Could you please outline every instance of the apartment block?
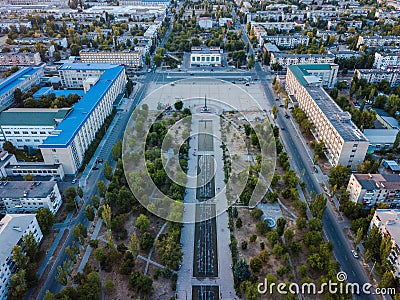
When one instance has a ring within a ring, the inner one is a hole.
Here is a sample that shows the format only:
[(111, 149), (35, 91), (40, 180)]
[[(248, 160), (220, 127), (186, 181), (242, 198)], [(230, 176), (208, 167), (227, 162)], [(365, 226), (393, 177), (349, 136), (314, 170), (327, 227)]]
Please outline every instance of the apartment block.
[(400, 209), (377, 209), (375, 212), (370, 224), (370, 229), (374, 227), (378, 228), (383, 238), (390, 238), (392, 246), (389, 256), (387, 257), (387, 261), (392, 267), (392, 272), (395, 277), (398, 278), (400, 277), (400, 217)]
[(382, 47), (388, 45), (400, 45), (400, 37), (398, 36), (359, 36), (357, 43), (357, 48), (361, 46), (362, 45), (364, 45), (368, 47)]
[(353, 168), (362, 163), (368, 150), (369, 142), (363, 134), (351, 120), (350, 114), (341, 110), (341, 109), (327, 93), (322, 86), (334, 87), (338, 70), (338, 65), (318, 64), (312, 65), (294, 65), (288, 67), (286, 78), (286, 89), (291, 98), (299, 104), (300, 108), (304, 110), (310, 122), (314, 124), (315, 128), (312, 132), (317, 141), (323, 141), (325, 145), (325, 153), (330, 163), (334, 166), (339, 164)]
[(193, 47), (192, 52), (190, 56), (190, 66), (192, 67), (209, 66), (220, 66), (222, 61), (222, 58), (219, 50), (205, 49), (198, 48)]
[(62, 203), (61, 195), (56, 181), (0, 181), (0, 211), (10, 213), (31, 213), (36, 211), (41, 208), (47, 208), (54, 214), (56, 214)]
[(362, 203), (364, 206), (371, 207), (375, 206), (381, 203), (385, 203), (394, 207), (400, 206), (400, 176), (397, 174), (352, 174), (350, 178), (347, 190), (349, 192), (350, 200), (357, 203)]
[(28, 91), (33, 85), (39, 84), (44, 74), (43, 68), (24, 67), (18, 71), (8, 77), (0, 83), (0, 111), (5, 109), (10, 106), (13, 102), (14, 96), (14, 92), (17, 88), (24, 92)]
[(7, 214), (4, 218), (0, 220), (0, 295), (0, 299), (7, 299), (8, 287), (11, 275), (15, 272), (16, 268), (14, 261), (12, 259), (12, 248), (16, 245), (21, 245), (24, 235), (32, 232), (35, 239), (38, 243), (42, 240), (43, 236), (35, 215), (36, 214)]
[(5, 30), (9, 30), (13, 27), (19, 32), (21, 27), (24, 27), (29, 29), (33, 27), (32, 26), (31, 22), (27, 20), (23, 21), (15, 20), (0, 20), (0, 29)]
[(307, 46), (309, 42), (309, 37), (307, 36), (293, 35), (295, 36), (282, 36), (284, 35), (270, 36), (264, 35), (260, 37), (259, 42), (260, 46), (261, 46), (266, 42), (268, 42), (273, 43), (279, 47), (288, 49), (292, 49), (296, 47), (298, 45), (302, 44)]
[[(103, 124), (107, 116), (111, 114), (114, 102), (125, 90), (127, 80), (124, 66), (117, 66), (111, 67), (108, 65), (98, 80), (82, 98), (75, 104), (70, 112), (57, 126), (52, 133), (39, 147), (46, 164), (62, 164), (65, 174), (76, 174), (84, 159), (85, 152), (93, 141), (97, 132)], [(90, 71), (95, 70), (100, 70), (101, 66), (95, 66), (88, 64), (70, 64), (63, 67), (64, 71), (78, 71), (76, 65), (80, 65), (82, 72), (86, 70)]]
[(280, 65), (284, 68), (286, 68), (290, 65), (305, 64), (329, 64), (334, 63), (335, 56), (331, 54), (293, 54), (275, 53), (271, 53), (271, 64), (276, 63)]
[(80, 59), (82, 63), (91, 63), (95, 64), (99, 63), (106, 64), (116, 64), (125, 65), (131, 67), (138, 68), (143, 66), (143, 59), (141, 51), (132, 51), (128, 50), (122, 51), (110, 51), (92, 50), (81, 50), (79, 54), (80, 54)]
[(378, 83), (384, 80), (388, 81), (392, 87), (400, 85), (400, 69), (396, 68), (390, 69), (389, 68), (385, 70), (379, 69), (357, 69), (355, 70), (355, 74), (359, 79), (363, 79), (367, 80), (368, 83)]
[(374, 63), (373, 67), (379, 69), (386, 69), (387, 67), (394, 66), (400, 66), (400, 54), (396, 53), (382, 53), (376, 52), (375, 54)]
[(36, 66), (42, 63), (42, 61), (39, 53), (31, 53), (27, 52), (29, 53), (0, 53), (0, 65), (5, 66)]

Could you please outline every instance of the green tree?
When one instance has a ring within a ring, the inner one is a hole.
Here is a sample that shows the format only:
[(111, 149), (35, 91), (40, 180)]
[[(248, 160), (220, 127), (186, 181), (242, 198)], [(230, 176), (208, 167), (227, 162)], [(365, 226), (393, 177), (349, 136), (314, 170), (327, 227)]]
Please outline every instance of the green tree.
[(112, 151), (112, 157), (114, 161), (118, 161), (122, 156), (122, 141), (119, 139), (115, 145), (113, 146)]
[(9, 298), (20, 299), (24, 297), (26, 293), (28, 288), (25, 276), (26, 276), (26, 270), (22, 269), (13, 274), (10, 278), (8, 295), (12, 297)]
[(267, 238), (269, 242), (272, 247), (279, 241), (279, 237), (278, 233), (274, 230), (272, 230), (267, 233)]
[(87, 236), (87, 228), (82, 223), (78, 223), (73, 229), (73, 235), (74, 239), (78, 241), (82, 246), (84, 242), (84, 240)]
[(75, 200), (75, 199), (77, 195), (76, 189), (73, 187), (68, 187), (65, 191), (65, 197), (69, 200)]
[(115, 286), (112, 280), (106, 280), (104, 283), (104, 290), (105, 294), (109, 296), (112, 295), (115, 289)]
[(86, 207), (84, 213), (86, 217), (89, 221), (93, 221), (95, 217), (95, 212), (93, 206), (89, 205), (87, 206)]
[(351, 172), (350, 168), (347, 167), (340, 164), (339, 163), (336, 167), (332, 167), (329, 174), (329, 183), (331, 187), (339, 187), (344, 186)]
[(133, 255), (136, 256), (138, 255), (138, 245), (137, 238), (135, 234), (134, 233), (131, 237), (130, 244), (130, 248)]
[(245, 260), (243, 259), (239, 259), (235, 264), (233, 268), (233, 271), (234, 275), (238, 280), (240, 282), (247, 280), (250, 276), (250, 271), (249, 266)]
[(318, 194), (315, 199), (310, 205), (310, 209), (313, 216), (319, 219), (322, 219), (324, 213), (326, 208), (326, 205), (327, 201), (323, 194)]
[(27, 257), (29, 258), (30, 262), (36, 262), (37, 259), (39, 254), (39, 244), (36, 240), (33, 234), (33, 232), (29, 232), (29, 233), (24, 235), (22, 245), (24, 249), (24, 251)]
[(150, 226), (150, 222), (149, 218), (145, 215), (144, 214), (140, 214), (138, 218), (137, 217), (135, 224), (136, 226), (141, 232), (145, 232), (149, 227)]
[(23, 104), (23, 100), (22, 98), (23, 94), (20, 88), (16, 88), (14, 91), (13, 97), (14, 95), (14, 101), (17, 106), (21, 106)]
[(102, 213), (102, 218), (108, 230), (112, 229), (111, 228), (111, 223), (112, 213), (111, 208), (108, 204), (104, 204), (102, 208), (103, 208)]
[(151, 233), (145, 232), (142, 237), (140, 241), (140, 248), (143, 250), (148, 250), (152, 248), (154, 243), (154, 238)]
[(107, 187), (104, 181), (103, 182), (102, 180), (97, 182), (97, 187), (100, 197), (104, 197), (107, 189)]
[(27, 268), (29, 262), (29, 258), (23, 253), (22, 248), (22, 247), (18, 245), (14, 245), (12, 249), (12, 259), (15, 263), (16, 266), (18, 270), (25, 269)]
[(44, 233), (42, 234), (48, 234), (50, 231), (56, 220), (55, 216), (51, 213), (49, 209), (45, 208), (41, 208), (37, 211), (36, 216), (36, 217), (42, 232)]
[(112, 178), (112, 168), (109, 164), (108, 161), (105, 161), (104, 166), (103, 172), (104, 176), (107, 180), (111, 180)]
[(183, 107), (183, 102), (181, 100), (177, 100), (179, 101), (175, 102), (174, 106), (176, 110), (180, 111)]
[(250, 261), (250, 267), (252, 272), (255, 273), (259, 273), (261, 270), (263, 266), (263, 263), (260, 258), (256, 257), (253, 257)]
[(276, 105), (273, 105), (272, 109), (272, 113), (275, 120), (277, 119), (278, 113), (278, 107), (277, 109)]
[(284, 232), (285, 224), (286, 226), (286, 221), (283, 217), (279, 217), (277, 220), (276, 225), (277, 226), (276, 231), (279, 236), (282, 236)]
[(242, 220), (239, 216), (239, 218), (237, 218), (236, 222), (235, 226), (236, 224), (236, 228), (240, 229), (242, 226)]

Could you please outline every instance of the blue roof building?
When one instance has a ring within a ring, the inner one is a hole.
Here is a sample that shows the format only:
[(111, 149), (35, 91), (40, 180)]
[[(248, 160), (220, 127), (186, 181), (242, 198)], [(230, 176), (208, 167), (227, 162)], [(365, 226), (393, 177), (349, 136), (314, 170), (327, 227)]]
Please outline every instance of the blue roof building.
[(14, 98), (14, 91), (18, 88), (23, 92), (27, 91), (34, 85), (39, 84), (42, 77), (44, 73), (42, 68), (25, 67), (20, 69), (20, 70), (9, 76), (0, 83), (0, 110), (3, 110), (11, 106)]

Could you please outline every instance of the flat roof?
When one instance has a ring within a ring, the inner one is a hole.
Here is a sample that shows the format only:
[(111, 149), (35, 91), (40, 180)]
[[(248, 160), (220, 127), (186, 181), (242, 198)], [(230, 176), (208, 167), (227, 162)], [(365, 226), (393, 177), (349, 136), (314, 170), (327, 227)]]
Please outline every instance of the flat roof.
[(7, 258), (11, 256), (12, 248), (18, 243), (29, 226), (36, 217), (36, 214), (7, 214), (4, 218), (0, 220), (0, 262), (6, 262)]
[(52, 94), (54, 94), (56, 97), (63, 96), (67, 97), (68, 95), (75, 94), (80, 95), (78, 96), (83, 97), (84, 95), (84, 90), (54, 90), (53, 87), (42, 87), (44, 88), (40, 88), (37, 92), (33, 94), (33, 98), (36, 99), (40, 99), (41, 96), (46, 96)]
[(393, 144), (399, 131), (398, 129), (364, 129), (364, 134), (370, 142), (372, 144)]
[(0, 184), (0, 199), (5, 198), (15, 198), (17, 199), (26, 197), (29, 198), (45, 198), (50, 194), (54, 187), (57, 183), (54, 181), (2, 181)]
[(0, 125), (3, 126), (56, 126), (56, 120), (59, 120), (65, 118), (70, 110), (70, 108), (53, 109), (49, 108), (12, 108), (7, 110), (0, 113)]
[(312, 85), (308, 80), (311, 80), (309, 70), (331, 70), (331, 64), (302, 64), (298, 65), (291, 65), (287, 68), (293, 73), (296, 78), (304, 87), (309, 94), (329, 121), (332, 124), (344, 141), (368, 141), (365, 136), (351, 120), (351, 116), (348, 112), (344, 112), (326, 92), (321, 86)]
[[(54, 148), (61, 147), (66, 148), (71, 143), (75, 136), (100, 102), (118, 76), (123, 72), (124, 68), (123, 66), (113, 65), (115, 67), (109, 68), (105, 71), (97, 82), (80, 100), (80, 101), (73, 106), (71, 111), (67, 116), (55, 129), (55, 134), (48, 137), (38, 148)], [(82, 65), (88, 65), (87, 63)], [(111, 66), (106, 64), (104, 65)]]
[(65, 63), (57, 70), (106, 70), (114, 68), (118, 66), (120, 66), (116, 64), (109, 64), (103, 63), (105, 64), (99, 63)]
[(380, 219), (381, 223), (386, 229), (389, 234), (390, 234), (391, 238), (395, 241), (397, 245), (400, 245), (400, 210), (398, 209), (376, 209), (375, 213), (378, 217)]
[(29, 77), (37, 72), (41, 70), (41, 68), (25, 67), (26, 68), (22, 68), (16, 72), (9, 76), (1, 82), (0, 83), (0, 95), (1, 95), (7, 92), (11, 89), (15, 88), (18, 84), (22, 82)]

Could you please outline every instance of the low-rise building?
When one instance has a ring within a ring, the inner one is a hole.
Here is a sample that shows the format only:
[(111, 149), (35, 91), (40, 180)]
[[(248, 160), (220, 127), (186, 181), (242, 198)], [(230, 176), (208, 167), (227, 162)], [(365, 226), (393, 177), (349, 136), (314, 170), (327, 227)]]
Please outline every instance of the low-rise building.
[(56, 181), (0, 181), (0, 212), (13, 213), (31, 213), (36, 211), (41, 208), (46, 208), (55, 215), (62, 204), (62, 198)]
[(297, 27), (304, 29), (305, 25), (304, 23), (288, 22), (252, 22), (252, 26), (254, 23), (262, 27), (267, 30), (276, 30), (279, 32), (288, 32), (293, 30)]
[(0, 83), (0, 111), (1, 111), (12, 105), (14, 97), (14, 92), (17, 88), (24, 92), (28, 91), (33, 85), (39, 84), (44, 72), (42, 68), (24, 67), (19, 70), (8, 77)]
[(0, 142), (1, 144), (7, 141), (11, 142), (16, 148), (38, 148), (48, 136), (50, 136), (55, 128), (66, 116), (69, 113), (70, 109), (66, 108), (61, 109), (39, 108), (11, 108), (0, 113)]
[(212, 18), (208, 17), (200, 17), (198, 21), (199, 27), (204, 29), (208, 29), (212, 28), (213, 24), (213, 22)]
[(384, 70), (380, 69), (356, 69), (355, 71), (355, 75), (360, 79), (364, 79), (369, 83), (378, 83), (384, 80), (389, 82), (392, 87), (400, 85), (400, 69), (388, 69)]
[(398, 53), (384, 53), (376, 52), (375, 55), (373, 67), (379, 69), (387, 69), (388, 67), (399, 66), (400, 66), (400, 54)]
[(23, 53), (14, 53), (10, 52), (12, 53), (0, 53), (0, 65), (5, 66), (36, 66), (42, 63), (42, 61), (39, 53), (29, 53), (31, 52)]
[(192, 67), (209, 66), (221, 66), (222, 61), (222, 57), (220, 51), (208, 49), (201, 49), (197, 50), (192, 49), (192, 52), (190, 56), (190, 66)]
[(16, 20), (6, 20), (2, 19), (4, 20), (0, 20), (0, 29), (5, 30), (9, 30), (13, 27), (19, 32), (22, 26), (28, 29), (32, 28), (32, 25), (30, 21), (26, 20), (20, 20), (22, 21)]
[(362, 27), (362, 21), (353, 20), (349, 21), (341, 21), (329, 20), (328, 23), (327, 28), (330, 30), (334, 30), (336, 29), (338, 25), (343, 25), (344, 28), (352, 28), (361, 29)]
[(229, 27), (232, 26), (233, 22), (232, 18), (228, 18), (222, 17), (218, 19), (218, 24), (220, 27), (225, 26)]
[(331, 54), (293, 54), (275, 53), (271, 53), (271, 64), (275, 63), (280, 65), (284, 68), (286, 68), (290, 65), (305, 64), (325, 64), (325, 63), (329, 64), (334, 63), (335, 57)]
[(15, 272), (16, 268), (15, 264), (12, 258), (12, 248), (16, 245), (21, 245), (24, 235), (32, 233), (36, 241), (40, 242), (43, 236), (35, 214), (7, 214), (4, 218), (0, 220), (0, 283), (0, 299), (7, 299), (8, 288), (11, 275)]
[(400, 131), (397, 129), (366, 129), (363, 131), (365, 136), (366, 136), (370, 143), (368, 152), (372, 152), (379, 151), (383, 149), (384, 149), (388, 150), (392, 148), (394, 143), (396, 139), (397, 133)]
[(375, 212), (370, 224), (370, 230), (374, 227), (378, 228), (383, 238), (388, 238), (391, 242), (391, 250), (389, 256), (387, 257), (387, 261), (392, 268), (392, 273), (396, 278), (400, 278), (400, 209), (377, 209)]
[(293, 65), (288, 67), (286, 78), (286, 89), (290, 97), (297, 101), (300, 107), (306, 114), (310, 122), (314, 123), (314, 128), (312, 132), (317, 141), (323, 141), (325, 146), (325, 154), (330, 163), (334, 166), (339, 164), (350, 167), (354, 169), (363, 162), (368, 149), (369, 142), (363, 134), (352, 121), (349, 113), (343, 111), (327, 93), (322, 86), (334, 87), (338, 69), (338, 65), (318, 64), (312, 65)]
[[(65, 174), (75, 175), (82, 164), (86, 151), (95, 138), (97, 132), (101, 127), (107, 117), (111, 114), (115, 100), (122, 95), (125, 90), (127, 80), (124, 66), (117, 66), (111, 67), (108, 64), (108, 69), (104, 70), (99, 79), (81, 99), (75, 104), (70, 112), (57, 126), (52, 133), (39, 147), (46, 164), (62, 164), (64, 169)], [(100, 70), (99, 66), (96, 67), (89, 64), (80, 64), (82, 72), (86, 70)], [(69, 69), (66, 65), (64, 70), (73, 70)], [(74, 65), (75, 71), (78, 71)]]
[(139, 68), (143, 66), (143, 59), (141, 51), (133, 51), (129, 50), (121, 51), (104, 51), (98, 50), (86, 49), (80, 51), (80, 60), (84, 63), (88, 63), (95, 64), (99, 63), (104, 64), (119, 64), (124, 65), (135, 68)]

